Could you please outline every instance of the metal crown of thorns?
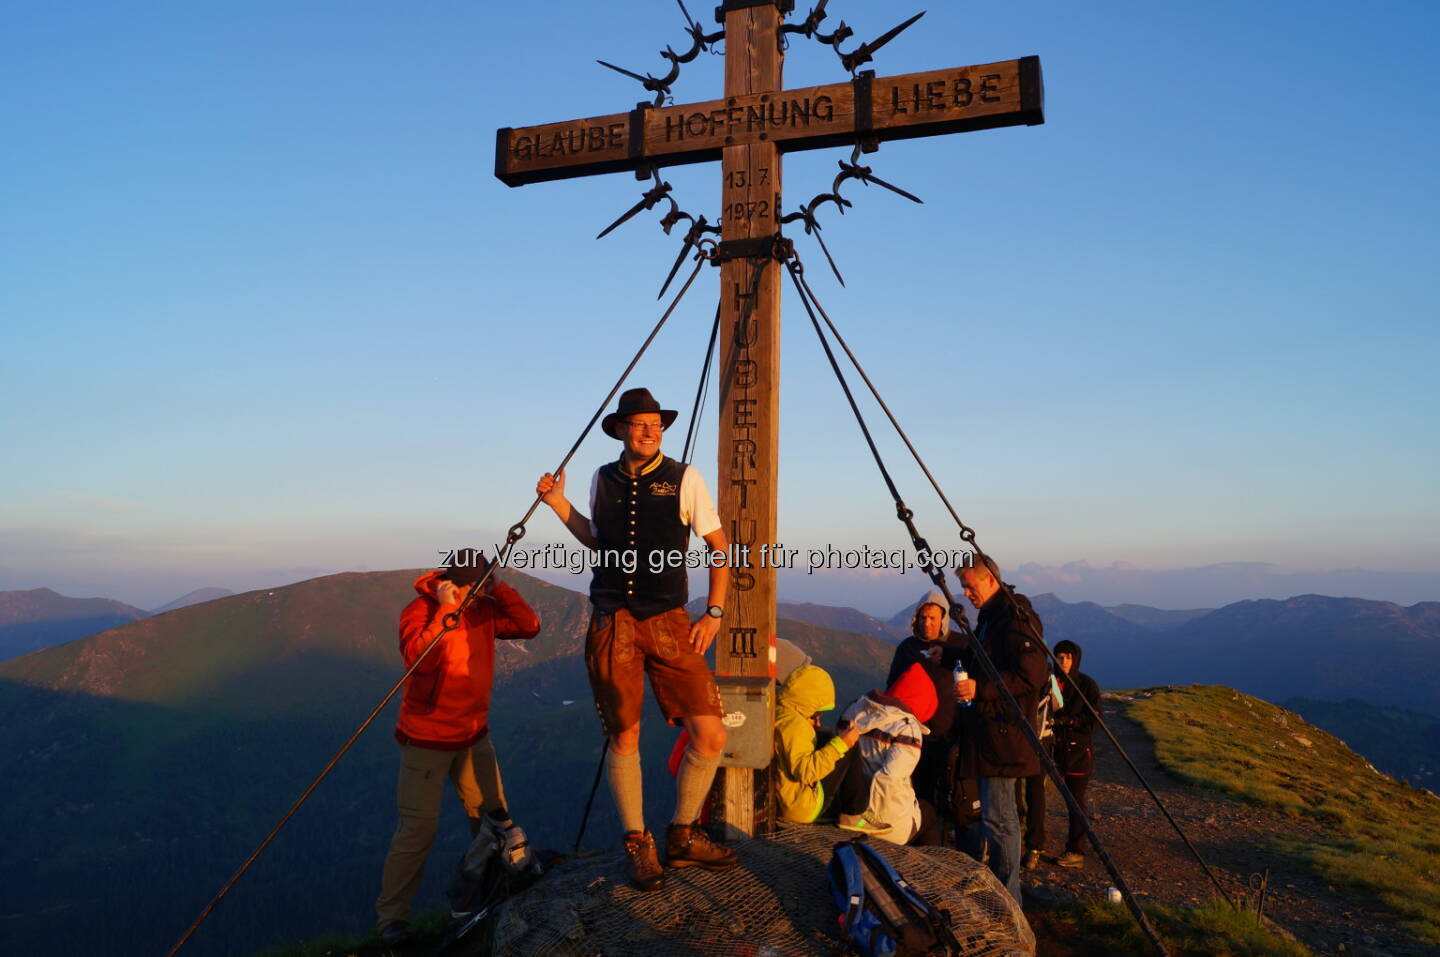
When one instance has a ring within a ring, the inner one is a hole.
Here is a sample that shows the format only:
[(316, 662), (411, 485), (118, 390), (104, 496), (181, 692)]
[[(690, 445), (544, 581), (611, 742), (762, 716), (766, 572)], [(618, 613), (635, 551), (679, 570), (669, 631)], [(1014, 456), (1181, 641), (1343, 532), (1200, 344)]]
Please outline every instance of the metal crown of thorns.
[[(819, 194), (793, 212), (779, 217), (780, 225), (800, 220), (807, 234), (815, 237), (839, 283), (845, 282), (824, 242), (815, 213), (825, 202), (833, 202), (841, 214), (854, 204), (838, 192), (845, 181), (855, 179), (867, 185), (873, 183), (919, 204), (924, 200), (873, 175), (871, 168), (857, 164), (860, 154), (878, 151), (878, 142), (862, 140), (856, 143), (849, 162), (839, 161), (840, 173), (835, 177), (829, 192)], [(682, 211), (670, 193), (672, 185), (661, 180), (658, 168), (651, 167), (653, 186), (642, 194), (642, 198), (596, 236), (599, 240), (639, 213), (653, 208), (663, 200), (671, 206), (659, 222), (667, 236), (682, 218), (692, 223), (685, 235), (682, 248), (657, 297), (662, 297), (688, 254), (699, 246), (706, 233), (721, 234), (720, 226)], [(873, 54), (926, 14), (923, 10), (871, 41), (863, 43), (847, 53), (839, 47), (855, 33), (843, 20), (831, 34), (820, 33), (819, 27), (826, 18), (827, 0), (819, 0), (800, 24), (782, 24), (780, 31), (782, 44), (787, 34), (797, 34), (831, 47), (854, 78), (859, 67), (873, 60)], [(692, 47), (682, 55), (668, 46), (658, 54), (671, 63), (666, 76), (641, 75), (597, 58), (598, 64), (640, 82), (647, 91), (655, 94), (654, 108), (673, 100), (672, 86), (678, 80), (682, 65), (693, 61), (702, 50), (713, 52), (725, 35), (723, 30), (707, 34), (691, 16), (682, 0), (676, 1), (686, 21)], [(723, 23), (723, 10), (717, 9), (716, 20)], [(786, 3), (781, 12), (793, 10), (793, 3)]]

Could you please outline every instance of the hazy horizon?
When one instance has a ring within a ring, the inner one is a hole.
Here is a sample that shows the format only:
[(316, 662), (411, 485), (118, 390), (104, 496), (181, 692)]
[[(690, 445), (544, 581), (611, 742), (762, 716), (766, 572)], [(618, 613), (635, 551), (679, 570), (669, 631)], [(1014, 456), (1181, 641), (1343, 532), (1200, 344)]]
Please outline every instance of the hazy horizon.
[[(538, 4), (144, 3), (12, 4), (0, 35), (1, 150), (0, 389), (6, 468), (0, 470), (0, 588), (50, 586), (155, 606), (197, 587), (257, 588), (337, 569), (427, 566), (438, 548), (493, 540), (529, 507), (536, 478), (557, 464), (661, 312), (655, 295), (681, 244), (648, 210), (597, 243), (594, 237), (646, 188), (627, 173), (509, 188), (492, 177), (496, 129), (632, 110), (643, 90), (594, 60), (655, 72), (686, 26), (673, 0), (636, 0), (626, 12), (574, 0)], [(811, 234), (787, 225), (813, 288), (981, 544), (1029, 588), (1071, 598), (1183, 608), (1281, 592), (1351, 588), (1383, 599), (1440, 597), (1440, 376), (1440, 231), (1440, 130), (1433, 44), (1440, 6), (1406, 0), (1361, 11), (1346, 3), (1072, 4), (1046, 0), (1023, 6), (938, 6), (875, 55), (881, 77), (1038, 55), (1045, 75), (1045, 124), (887, 143), (862, 161), (925, 204), (851, 182), (844, 217), (824, 206), (824, 239), (847, 281), (837, 284)], [(797, 301), (786, 298), (782, 323), (777, 541), (811, 547), (907, 547), (890, 499)], [(706, 269), (629, 380), (681, 412), (664, 449), (679, 454), (715, 309), (719, 269)], [(955, 542), (954, 526), (872, 403), (861, 397), (879, 446), (920, 528), (937, 546)], [(898, 609), (923, 582), (781, 576), (787, 598)], [(781, 207), (788, 212), (830, 188), (845, 147), (785, 155)], [(717, 165), (665, 168), (679, 206), (714, 223), (722, 209)], [(833, 50), (792, 36), (783, 73), (788, 89), (847, 79)], [(683, 69), (675, 102), (708, 102), (722, 92), (722, 58), (702, 55)], [(863, 39), (877, 37), (912, 10), (854, 2), (830, 5)], [(716, 454), (713, 387), (695, 460), (713, 492), (730, 466)], [(596, 431), (581, 445), (570, 469), (572, 492), (619, 449)], [(543, 507), (525, 543), (565, 534)]]
[[(1052, 593), (1065, 602), (1093, 602), (1105, 606), (1135, 604), (1170, 610), (1217, 608), (1236, 601), (1285, 598), (1314, 594), (1389, 602), (1405, 606), (1440, 599), (1440, 572), (1379, 571), (1355, 568), (1292, 572), (1269, 564), (1238, 562), (1179, 569), (1141, 568), (1123, 562), (1100, 566), (1078, 560), (1059, 567), (1027, 563), (1005, 571), (1005, 577), (1027, 595)], [(200, 588), (219, 587), (238, 593), (279, 587), (343, 572), (375, 572), (428, 567), (419, 565), (256, 570), (223, 580), (203, 580), (178, 574), (174, 578), (142, 584), (26, 577), (10, 572), (0, 573), (0, 592), (47, 588), (70, 598), (106, 598), (151, 611)], [(910, 605), (932, 586), (916, 569), (892, 575), (820, 569), (813, 574), (780, 572), (778, 601), (851, 607), (883, 620)], [(581, 593), (588, 591), (589, 573), (525, 569), (523, 573)], [(699, 595), (703, 580), (692, 576), (691, 596)], [(951, 584), (957, 598), (961, 598), (958, 586)]]

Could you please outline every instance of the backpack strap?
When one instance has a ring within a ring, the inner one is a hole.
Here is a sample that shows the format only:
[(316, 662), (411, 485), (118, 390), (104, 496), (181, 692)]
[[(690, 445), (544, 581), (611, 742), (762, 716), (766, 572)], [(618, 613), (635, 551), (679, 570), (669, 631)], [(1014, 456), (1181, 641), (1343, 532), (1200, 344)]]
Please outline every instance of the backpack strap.
[(901, 892), (910, 905), (923, 914), (932, 908), (877, 850), (868, 844), (859, 844), (856, 849), (882, 871), (887, 881)]
[(896, 925), (897, 941), (904, 942), (909, 953), (944, 954), (959, 954), (959, 943), (950, 927), (949, 912), (937, 912), (895, 868), (873, 847), (867, 844), (856, 844), (858, 853), (863, 855), (875, 882), (884, 884), (884, 889), (877, 897), (883, 896), (892, 907), (898, 906), (907, 913), (885, 916)]

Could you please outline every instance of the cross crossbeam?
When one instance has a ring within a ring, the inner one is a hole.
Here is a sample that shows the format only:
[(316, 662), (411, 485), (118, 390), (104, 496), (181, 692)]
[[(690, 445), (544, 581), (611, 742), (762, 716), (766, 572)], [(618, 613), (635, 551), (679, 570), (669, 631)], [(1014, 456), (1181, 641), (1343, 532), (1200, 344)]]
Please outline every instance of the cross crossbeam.
[(864, 73), (852, 81), (790, 90), (758, 92), (717, 100), (657, 108), (643, 103), (632, 112), (497, 131), (495, 175), (509, 186), (605, 173), (636, 170), (651, 165), (669, 166), (720, 160), (724, 147), (772, 141), (781, 153), (854, 144), (858, 136), (878, 142), (1019, 125), (1043, 124), (1043, 84), (1038, 56), (1013, 60), (880, 78)]

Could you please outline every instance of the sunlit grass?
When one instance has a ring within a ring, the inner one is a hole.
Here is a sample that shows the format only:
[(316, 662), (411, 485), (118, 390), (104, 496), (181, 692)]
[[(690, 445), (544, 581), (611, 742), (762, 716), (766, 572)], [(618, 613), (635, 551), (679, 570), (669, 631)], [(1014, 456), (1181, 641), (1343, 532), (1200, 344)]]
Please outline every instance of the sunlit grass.
[(1307, 842), (1277, 841), (1275, 848), (1307, 862), (1322, 880), (1363, 890), (1398, 917), (1400, 925), (1422, 940), (1440, 944), (1440, 797), (1379, 773), (1337, 739), (1295, 715), (1259, 699), (1219, 686), (1192, 686), (1141, 691), (1126, 711), (1154, 739), (1157, 759), (1180, 778), (1319, 824), (1323, 835)]
[[(1309, 957), (1310, 950), (1259, 925), (1253, 913), (1238, 911), (1219, 901), (1196, 908), (1143, 905), (1147, 917), (1173, 957)], [(1044, 911), (1041, 919), (1047, 923), (1049, 932), (1063, 941), (1076, 957), (1149, 957), (1156, 952), (1124, 906), (1092, 902), (1066, 904)]]

